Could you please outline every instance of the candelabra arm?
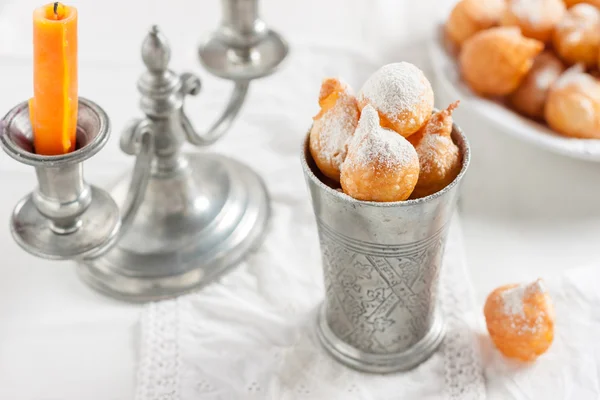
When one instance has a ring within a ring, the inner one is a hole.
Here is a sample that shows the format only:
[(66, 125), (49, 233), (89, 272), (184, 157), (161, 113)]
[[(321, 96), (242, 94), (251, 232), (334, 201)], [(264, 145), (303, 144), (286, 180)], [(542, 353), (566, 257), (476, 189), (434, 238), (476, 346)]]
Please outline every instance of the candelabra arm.
[(123, 132), (121, 137), (120, 144), (121, 149), (127, 154), (136, 156), (136, 158), (126, 198), (120, 212), (121, 217), (120, 228), (116, 236), (109, 242), (90, 253), (85, 255), (84, 259), (89, 260), (97, 258), (108, 252), (129, 230), (143, 201), (150, 178), (155, 145), (152, 124), (148, 119), (139, 119), (133, 121)]
[[(122, 209), (122, 218), (121, 223), (120, 236), (124, 235), (128, 230), (131, 225), (144, 198), (151, 174), (151, 167), (154, 156), (154, 148), (155, 146), (152, 125), (148, 120), (144, 119), (138, 121), (131, 134), (126, 130), (121, 139), (121, 149), (125, 152), (129, 154), (127, 150), (135, 147), (136, 160), (134, 166), (127, 196)], [(125, 138), (130, 139), (127, 144)]]
[[(205, 133), (198, 133), (187, 116), (183, 108), (180, 111), (180, 117), (183, 130), (189, 143), (199, 147), (211, 145), (221, 138), (228, 130), (237, 116), (245, 100), (249, 86), (249, 81), (236, 81), (234, 88), (226, 107), (222, 114), (212, 126)], [(195, 95), (198, 93), (200, 84), (198, 78), (191, 74), (184, 73), (181, 78), (182, 80), (182, 89), (186, 95)]]

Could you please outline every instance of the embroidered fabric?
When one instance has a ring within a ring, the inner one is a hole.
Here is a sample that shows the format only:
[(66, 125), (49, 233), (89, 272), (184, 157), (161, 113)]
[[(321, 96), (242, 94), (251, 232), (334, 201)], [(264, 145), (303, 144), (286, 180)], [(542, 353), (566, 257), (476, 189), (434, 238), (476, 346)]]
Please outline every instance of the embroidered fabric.
[[(264, 247), (233, 273), (200, 292), (177, 299), (151, 304), (146, 307), (142, 320), (141, 361), (139, 365), (136, 400), (254, 399), (427, 399), (476, 400), (485, 399), (485, 388), (477, 339), (470, 324), (474, 319), (472, 293), (465, 268), (458, 219), (453, 221), (447, 246), (440, 288), (441, 306), (447, 323), (447, 334), (443, 343), (432, 357), (412, 371), (388, 375), (365, 374), (348, 369), (335, 361), (320, 347), (315, 332), (316, 309), (322, 295), (322, 288), (317, 245), (303, 240), (314, 229), (311, 224), (301, 225), (294, 236), (290, 219), (297, 218), (287, 206), (276, 205), (270, 234)], [(297, 238), (292, 244), (289, 237)]]

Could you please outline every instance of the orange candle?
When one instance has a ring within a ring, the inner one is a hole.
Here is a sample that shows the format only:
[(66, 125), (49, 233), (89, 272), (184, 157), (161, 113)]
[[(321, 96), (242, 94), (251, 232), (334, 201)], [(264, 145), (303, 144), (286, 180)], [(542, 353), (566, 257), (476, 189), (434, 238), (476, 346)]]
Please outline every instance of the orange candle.
[(34, 97), (29, 101), (30, 115), (33, 128), (35, 152), (41, 155), (54, 155), (65, 154), (75, 149), (78, 100), (77, 47), (77, 12), (76, 8), (57, 3), (51, 3), (35, 9), (33, 16), (34, 66)]

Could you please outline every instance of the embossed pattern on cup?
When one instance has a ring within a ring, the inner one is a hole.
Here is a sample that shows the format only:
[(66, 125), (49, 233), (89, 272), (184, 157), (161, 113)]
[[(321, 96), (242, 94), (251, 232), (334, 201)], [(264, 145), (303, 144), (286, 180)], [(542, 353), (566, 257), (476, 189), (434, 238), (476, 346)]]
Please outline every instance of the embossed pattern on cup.
[(448, 227), (455, 208), (459, 184), (469, 165), (470, 151), (466, 138), (460, 129), (454, 124), (452, 135), (454, 141), (460, 148), (463, 160), (462, 170), (454, 181), (440, 192), (420, 199), (398, 202), (381, 203), (358, 201), (331, 187), (315, 165), (308, 150), (308, 135), (304, 143), (302, 162), (318, 227), (326, 292), (319, 323), (319, 336), (325, 347), (334, 357), (355, 368), (375, 372), (387, 372), (411, 368), (429, 357), (435, 350), (443, 338), (443, 324), (437, 309), (437, 290)]
[(325, 301), (326, 319), (332, 331), (342, 340), (364, 352), (386, 354), (404, 351), (419, 341), (431, 327), (435, 310), (437, 286), (446, 231), (445, 226), (430, 237), (422, 241), (393, 246), (383, 246), (373, 243), (354, 241), (348, 237), (334, 232), (324, 222), (318, 221), (326, 292)]

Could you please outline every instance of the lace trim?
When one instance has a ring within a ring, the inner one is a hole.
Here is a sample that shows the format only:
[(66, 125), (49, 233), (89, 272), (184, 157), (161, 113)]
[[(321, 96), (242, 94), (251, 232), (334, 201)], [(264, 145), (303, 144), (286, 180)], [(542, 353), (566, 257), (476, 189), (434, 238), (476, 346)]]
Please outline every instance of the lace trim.
[[(463, 278), (468, 276), (465, 263), (465, 257), (462, 244), (461, 236), (455, 233), (453, 246), (448, 248), (446, 259), (455, 260), (463, 260), (462, 264), (446, 268), (446, 274), (443, 278), (441, 287), (442, 295), (442, 310), (446, 319), (448, 330), (441, 347), (444, 363), (444, 372), (446, 397), (451, 400), (474, 400), (485, 399), (486, 395), (481, 356), (473, 328), (469, 326), (465, 319), (465, 311), (474, 310), (474, 300), (471, 296), (473, 292), (469, 281)], [(458, 222), (454, 221), (456, 227)], [(459, 253), (455, 255), (451, 253)]]
[[(305, 306), (293, 303), (293, 299), (274, 305), (248, 284), (252, 264), (240, 269), (223, 281), (192, 295), (147, 306), (142, 319), (142, 350), (135, 400), (187, 400), (199, 398), (256, 399), (363, 399), (375, 396), (379, 399), (416, 398), (438, 399), (441, 394), (448, 400), (480, 400), (486, 397), (480, 353), (475, 335), (467, 320), (473, 303), (460, 237), (461, 231), (454, 221), (450, 234), (453, 239), (448, 243), (440, 285), (441, 306), (446, 319), (447, 335), (439, 351), (427, 362), (415, 370), (403, 375), (365, 375), (340, 366), (319, 347), (314, 330), (314, 309), (307, 314)], [(307, 290), (305, 295), (315, 297), (315, 291)], [(430, 382), (425, 389), (422, 382), (426, 380)], [(422, 390), (430, 391), (421, 398)], [(439, 382), (430, 379), (439, 376)]]
[(140, 361), (138, 369), (137, 384), (135, 400), (180, 400), (180, 394), (179, 388), (180, 366), (178, 331), (179, 331), (179, 299), (156, 303), (151, 303), (145, 307), (141, 320), (141, 348)]

